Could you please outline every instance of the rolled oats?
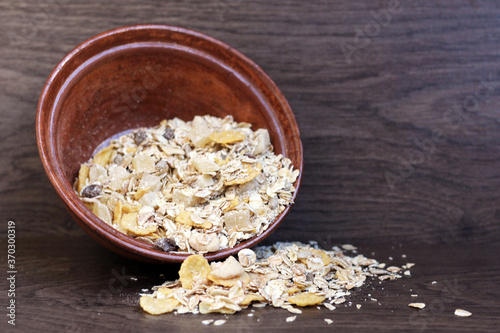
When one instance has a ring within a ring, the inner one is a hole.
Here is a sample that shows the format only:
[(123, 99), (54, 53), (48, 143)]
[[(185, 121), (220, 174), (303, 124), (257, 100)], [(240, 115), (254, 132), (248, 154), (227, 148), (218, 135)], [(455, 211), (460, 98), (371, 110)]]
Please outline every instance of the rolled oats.
[[(154, 244), (157, 249), (168, 252), (207, 253), (233, 247), (241, 241), (262, 234), (279, 214), (292, 202), (292, 195), (295, 190), (294, 184), (299, 174), (299, 170), (294, 170), (290, 160), (280, 155), (274, 154), (268, 131), (264, 129), (252, 130), (250, 124), (236, 122), (229, 116), (223, 119), (210, 116), (197, 116), (191, 121), (186, 122), (177, 118), (162, 122), (156, 127), (135, 130), (110, 141), (109, 145), (100, 150), (88, 161), (81, 165), (75, 185), (75, 190), (81, 199), (99, 218), (119, 231), (150, 244)], [(158, 242), (161, 238), (169, 241)]]
[(411, 303), (407, 305), (410, 307), (421, 309), (424, 309), (426, 305), (425, 303)]
[(463, 317), (468, 317), (472, 315), (472, 313), (468, 311), (461, 309), (456, 309), (454, 313), (456, 316)]
[[(319, 249), (316, 243), (305, 244), (295, 242), (291, 243), (277, 243), (271, 246), (260, 246), (253, 250), (243, 249), (238, 254), (238, 259), (229, 256), (224, 262), (214, 262), (210, 264), (202, 255), (190, 255), (181, 266), (179, 281), (169, 282), (154, 288), (153, 294), (141, 296), (141, 305), (145, 311), (150, 313), (163, 311), (149, 305), (155, 299), (169, 299), (174, 304), (176, 313), (198, 313), (205, 314), (212, 313), (233, 314), (251, 305), (255, 307), (264, 307), (268, 304), (273, 306), (282, 308), (294, 314), (299, 314), (303, 312), (294, 306), (310, 306), (322, 304), (329, 310), (334, 310), (336, 305), (345, 303), (352, 290), (362, 286), (367, 277), (376, 278), (380, 265), (376, 260), (367, 258), (361, 255), (350, 257), (337, 248), (330, 251)], [(391, 279), (402, 278), (395, 266), (389, 270), (384, 270), (383, 274)], [(418, 307), (419, 302), (408, 305)], [(357, 304), (358, 310), (362, 306)], [(294, 321), (287, 318), (287, 322)]]

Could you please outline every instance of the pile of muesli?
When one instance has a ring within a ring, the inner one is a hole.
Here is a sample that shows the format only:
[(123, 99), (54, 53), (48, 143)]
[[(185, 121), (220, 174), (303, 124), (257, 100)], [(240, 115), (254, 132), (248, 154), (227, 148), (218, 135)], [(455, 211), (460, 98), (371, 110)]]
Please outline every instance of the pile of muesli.
[(191, 121), (186, 122), (177, 118), (162, 121), (158, 127), (135, 130), (116, 139), (81, 166), (75, 185), (75, 190), (88, 207), (102, 220), (116, 229), (138, 239), (148, 242), (165, 251), (189, 253), (205, 253), (233, 247), (241, 241), (261, 234), (284, 209), (292, 202), (295, 182), (299, 174), (299, 170), (294, 170), (290, 160), (282, 156), (274, 154), (268, 131), (264, 128), (253, 131), (249, 123), (237, 123), (229, 116), (223, 119), (210, 116), (197, 116)]
[[(241, 310), (253, 303), (283, 308), (294, 314), (299, 314), (303, 311), (293, 305), (300, 307), (322, 304), (331, 311), (336, 305), (344, 303), (352, 288), (361, 287), (368, 276), (378, 276), (379, 280), (396, 279), (409, 274), (409, 269), (413, 264), (407, 264), (401, 268), (394, 266), (387, 267), (373, 259), (366, 258), (362, 255), (348, 256), (340, 249), (336, 247), (329, 251), (321, 250), (314, 241), (309, 244), (294, 242), (258, 247), (254, 250), (244, 249), (238, 253), (238, 260), (231, 256), (223, 262), (210, 263), (202, 255), (191, 255), (182, 264), (179, 273), (179, 279), (153, 288), (154, 292), (150, 295), (141, 295), (140, 305), (146, 312), (156, 315), (174, 311), (179, 314), (188, 313), (216, 313), (231, 314)], [(350, 245), (345, 245), (344, 250), (356, 250)]]

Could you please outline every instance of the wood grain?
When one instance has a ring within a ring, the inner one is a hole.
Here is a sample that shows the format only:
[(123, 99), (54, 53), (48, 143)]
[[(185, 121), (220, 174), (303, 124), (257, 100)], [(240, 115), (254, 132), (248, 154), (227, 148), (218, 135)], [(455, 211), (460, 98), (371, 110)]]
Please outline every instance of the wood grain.
[[(165, 327), (180, 331), (201, 329), (198, 317), (147, 317), (133, 306), (138, 291), (160, 281), (154, 274), (167, 268), (149, 268), (115, 257), (87, 238), (66, 212), (44, 174), (36, 149), (34, 125), (36, 103), (44, 82), (56, 64), (79, 43), (96, 34), (120, 26), (146, 23), (173, 24), (197, 30), (230, 44), (260, 65), (275, 81), (289, 101), (299, 122), (305, 155), (305, 169), (302, 188), (292, 212), (268, 241), (317, 239), (325, 244), (352, 243), (364, 245), (369, 250), (391, 252), (390, 245), (403, 244), (420, 263), (415, 279), (393, 283), (377, 291), (385, 296), (382, 307), (363, 305), (362, 310), (341, 309), (332, 316), (338, 330), (420, 330), (409, 323), (408, 292), (401, 285), (419, 286), (430, 302), (440, 292), (427, 283), (458, 277), (467, 289), (462, 297), (439, 312), (428, 310), (427, 331), (495, 331), (495, 317), (499, 264), (492, 259), (500, 244), (500, 190), (500, 112), (500, 3), (477, 0), (400, 1), (401, 8), (377, 29), (372, 13), (389, 10), (387, 1), (264, 1), (221, 0), (145, 1), (20, 0), (0, 2), (0, 154), (0, 221), (16, 220), (23, 270), (19, 277), (21, 303), (19, 319), (28, 331), (43, 328), (47, 331), (104, 330), (124, 326), (123, 331)], [(86, 300), (95, 296), (111, 280), (111, 268), (138, 265), (133, 274), (144, 274), (140, 282), (96, 308), (85, 305)], [(287, 313), (266, 309), (259, 312), (263, 325), (249, 326), (246, 315), (231, 317), (225, 329), (290, 329), (282, 323)], [(311, 310), (292, 327), (327, 330), (323, 323), (324, 311)], [(456, 318), (448, 313), (455, 306), (473, 311), (472, 318)], [(340, 45), (356, 49), (348, 63)], [(391, 189), (387, 176), (397, 180)], [(358, 30), (362, 35), (355, 44)]]
[[(425, 246), (413, 245), (394, 246), (382, 245), (360, 247), (359, 251), (387, 263), (401, 265), (407, 262), (415, 262), (411, 278), (381, 283), (370, 280), (342, 305), (332, 312), (325, 308), (307, 307), (292, 325), (284, 320), (292, 314), (284, 310), (268, 307), (255, 309), (254, 317), (248, 317), (249, 309), (232, 316), (216, 315), (172, 315), (152, 316), (143, 313), (138, 306), (139, 294), (168, 279), (175, 279), (179, 265), (157, 266), (134, 262), (109, 252), (94, 242), (88, 236), (78, 237), (23, 238), (18, 244), (19, 249), (17, 292), (18, 311), (16, 330), (31, 331), (84, 332), (115, 330), (126, 332), (170, 330), (178, 332), (209, 331), (248, 332), (257, 331), (282, 331), (301, 332), (307, 331), (368, 332), (479, 332), (496, 331), (500, 292), (497, 287), (500, 282), (500, 269), (492, 254), (500, 252), (499, 246), (476, 245), (472, 247), (436, 245)], [(206, 319), (228, 319), (223, 327), (204, 326), (201, 321)], [(457, 318), (453, 313), (456, 308), (462, 308), (474, 313), (470, 318)], [(409, 308), (410, 302), (424, 302), (428, 306), (422, 311)], [(325, 323), (325, 317), (335, 322), (330, 326)], [(362, 304), (361, 310), (356, 309), (355, 304)], [(2, 240), (0, 246), (5, 249), (6, 243)]]

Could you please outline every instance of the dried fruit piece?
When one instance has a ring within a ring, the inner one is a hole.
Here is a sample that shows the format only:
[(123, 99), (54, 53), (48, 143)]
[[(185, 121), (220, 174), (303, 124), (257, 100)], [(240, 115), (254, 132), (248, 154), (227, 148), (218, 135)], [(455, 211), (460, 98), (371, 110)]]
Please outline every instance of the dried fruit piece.
[(154, 246), (159, 249), (165, 252), (177, 251), (179, 248), (174, 240), (170, 238), (164, 237), (158, 239), (154, 242)]
[(211, 175), (206, 174), (202, 174), (204, 175), (199, 176), (195, 183), (193, 183), (193, 187), (206, 188), (206, 187), (214, 185), (214, 183), (215, 183)]
[(246, 138), (245, 134), (239, 131), (231, 130), (227, 130), (229, 131), (213, 132), (209, 137), (210, 140), (220, 144), (228, 144), (242, 141)]
[(209, 138), (212, 133), (212, 129), (208, 123), (204, 118), (196, 115), (191, 123), (191, 129), (189, 133), (188, 132), (188, 137), (192, 142), (195, 147), (200, 148), (204, 147), (208, 143), (210, 142), (210, 138)]
[(205, 158), (198, 157), (196, 158), (192, 158), (191, 160), (192, 162), (194, 167), (201, 173), (209, 173), (214, 172), (219, 170), (219, 166), (214, 162), (210, 160)]
[(134, 169), (138, 172), (154, 172), (155, 170), (155, 162), (154, 158), (147, 153), (145, 152), (141, 152), (136, 155), (132, 160), (132, 165)]
[(203, 282), (207, 277), (211, 270), (207, 260), (201, 255), (191, 255), (185, 259), (181, 266), (179, 273), (180, 280), (183, 288), (188, 289), (192, 289), (195, 284), (199, 282)]
[(123, 160), (123, 155), (121, 154), (116, 154), (116, 155), (113, 159), (113, 163), (116, 164), (120, 164)]
[(91, 198), (93, 198), (101, 194), (103, 187), (102, 185), (96, 184), (92, 184), (85, 187), (84, 188), (81, 195), (84, 197)]
[(260, 129), (255, 132), (255, 146), (252, 151), (252, 154), (255, 156), (259, 155), (271, 149), (272, 148), (268, 131), (265, 129)]
[(233, 256), (229, 256), (220, 266), (212, 270), (210, 274), (213, 277), (224, 279), (228, 279), (235, 278), (240, 276), (245, 272), (242, 266)]
[(164, 132), (163, 137), (168, 140), (170, 140), (174, 138), (175, 137), (175, 133), (174, 130), (168, 127), (167, 127)]
[(235, 230), (238, 231), (245, 231), (254, 229), (250, 220), (250, 210), (242, 210), (240, 211), (233, 211), (227, 212), (224, 216), (224, 226), (226, 230), (231, 231)]
[(159, 299), (148, 295), (140, 297), (140, 305), (142, 309), (150, 314), (154, 315), (158, 315), (170, 312), (174, 310), (179, 304), (177, 300), (173, 298), (163, 298)]
[(140, 145), (142, 143), (147, 139), (147, 135), (145, 131), (143, 130), (138, 130), (134, 135), (134, 141), (136, 145)]
[(325, 299), (325, 297), (309, 292), (304, 292), (290, 297), (288, 300), (291, 304), (294, 304), (301, 307), (314, 305), (321, 304)]
[(174, 192), (172, 196), (172, 201), (176, 203), (177, 204), (183, 204), (185, 208), (190, 207), (196, 205), (201, 199), (197, 197), (183, 194), (182, 191), (178, 190), (174, 190)]

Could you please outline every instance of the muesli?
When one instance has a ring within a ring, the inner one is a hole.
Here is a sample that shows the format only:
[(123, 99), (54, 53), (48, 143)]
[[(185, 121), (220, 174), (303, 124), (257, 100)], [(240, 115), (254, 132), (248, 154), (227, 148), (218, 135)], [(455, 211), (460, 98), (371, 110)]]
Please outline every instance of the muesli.
[[(254, 249), (243, 249), (238, 254), (238, 259), (230, 256), (223, 262), (209, 262), (201, 255), (190, 255), (181, 266), (178, 280), (166, 282), (160, 286), (153, 287), (153, 293), (141, 295), (140, 305), (145, 312), (156, 315), (174, 311), (179, 314), (188, 313), (200, 314), (217, 313), (230, 314), (240, 311), (253, 303), (254, 307), (269, 305), (285, 309), (294, 314), (302, 313), (299, 307), (323, 304), (329, 310), (335, 310), (334, 304), (342, 304), (351, 293), (351, 290), (362, 286), (368, 277), (376, 277), (388, 276), (390, 280), (402, 278), (398, 271), (380, 268), (381, 264), (360, 254), (353, 256), (347, 255), (338, 248), (327, 251), (320, 249), (316, 243), (305, 244), (297, 242), (290, 242), (258, 247)], [(292, 321), (296, 318), (292, 317), (287, 321)]]
[(112, 141), (80, 167), (79, 174), (75, 182), (75, 190), (83, 202), (102, 220), (116, 229), (133, 237), (155, 245), (159, 249), (169, 252), (205, 253), (233, 247), (240, 242), (260, 234), (269, 227), (270, 223), (291, 203), (299, 171), (294, 169), (289, 159), (274, 153), (267, 129), (251, 130), (251, 124), (235, 122), (232, 117), (196, 116), (193, 120), (187, 122), (177, 118), (163, 121), (157, 127), (134, 130)]

